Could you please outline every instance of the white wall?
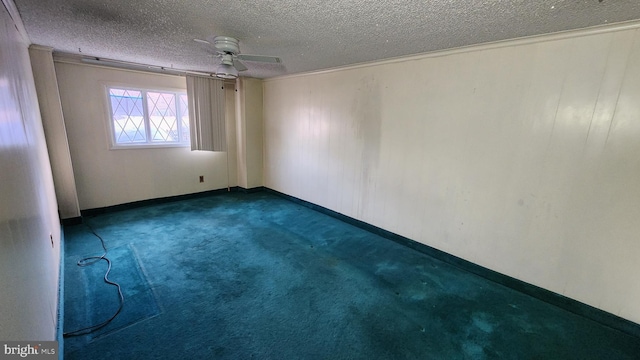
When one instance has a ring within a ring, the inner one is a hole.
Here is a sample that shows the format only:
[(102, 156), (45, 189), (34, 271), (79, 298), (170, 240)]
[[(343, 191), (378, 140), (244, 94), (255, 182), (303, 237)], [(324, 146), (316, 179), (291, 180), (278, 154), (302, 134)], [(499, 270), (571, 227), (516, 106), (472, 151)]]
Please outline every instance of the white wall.
[[(85, 209), (97, 208), (136, 201), (225, 188), (236, 185), (235, 164), (227, 164), (227, 153), (192, 151), (187, 147), (177, 148), (129, 149), (110, 150), (107, 102), (105, 84), (118, 84), (144, 88), (167, 89), (186, 89), (185, 77), (147, 73), (56, 61), (56, 70), (75, 177), (80, 208)], [(231, 117), (227, 122), (227, 131), (231, 134), (235, 133), (234, 121)], [(235, 153), (229, 152), (229, 160), (235, 163)], [(199, 183), (199, 175), (204, 175), (204, 183)], [(228, 145), (234, 152), (235, 141)], [(234, 169), (233, 177), (228, 168)]]
[(264, 84), (265, 145), (264, 174), (266, 186), (392, 231), (497, 271), (553, 291), (640, 323), (640, 220), (640, 32), (634, 24), (623, 31), (617, 28), (510, 42), (313, 74), (268, 80)]
[(3, 0), (12, 10), (12, 16), (19, 24), (14, 23), (4, 6), (0, 7), (0, 290), (0, 340), (35, 340), (50, 341), (56, 339), (60, 245), (61, 228), (58, 220), (57, 207), (52, 177), (28, 53), (29, 40), (15, 29), (22, 28), (19, 16), (12, 2)]

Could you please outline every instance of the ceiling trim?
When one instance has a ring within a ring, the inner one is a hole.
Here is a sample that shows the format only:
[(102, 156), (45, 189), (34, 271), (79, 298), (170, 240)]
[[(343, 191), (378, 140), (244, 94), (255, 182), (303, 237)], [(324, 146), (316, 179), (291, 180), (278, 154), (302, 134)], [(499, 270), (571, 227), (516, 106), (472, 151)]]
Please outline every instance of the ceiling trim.
[(264, 82), (331, 73), (368, 67), (372, 67), (405, 62), (452, 55), (456, 54), (494, 49), (512, 46), (520, 46), (542, 42), (560, 40), (629, 30), (640, 29), (640, 19), (612, 24), (601, 25), (580, 29), (524, 37), (513, 39), (509, 39), (486, 43), (466, 46), (451, 49), (441, 50), (414, 55), (404, 56), (381, 60), (360, 63), (320, 70), (263, 79)]
[(53, 49), (54, 50), (52, 47), (35, 44), (31, 44), (29, 47), (29, 49), (44, 51), (51, 53), (53, 53)]

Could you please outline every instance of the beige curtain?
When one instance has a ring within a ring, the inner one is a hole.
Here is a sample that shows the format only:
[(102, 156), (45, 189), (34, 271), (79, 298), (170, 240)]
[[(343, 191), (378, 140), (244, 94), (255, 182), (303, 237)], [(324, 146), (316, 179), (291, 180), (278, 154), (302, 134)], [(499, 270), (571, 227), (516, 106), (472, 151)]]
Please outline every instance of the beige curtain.
[(187, 93), (189, 104), (189, 111), (191, 146), (191, 150), (218, 151), (227, 151), (225, 123), (225, 101), (224, 82), (217, 79), (186, 75), (187, 89)]

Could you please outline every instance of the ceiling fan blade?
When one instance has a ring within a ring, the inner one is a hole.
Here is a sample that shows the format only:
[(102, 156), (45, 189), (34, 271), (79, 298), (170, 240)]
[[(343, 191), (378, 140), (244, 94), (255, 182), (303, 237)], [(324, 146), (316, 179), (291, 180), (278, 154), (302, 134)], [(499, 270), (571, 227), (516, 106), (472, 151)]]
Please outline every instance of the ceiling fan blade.
[(239, 71), (245, 71), (249, 69), (243, 64), (243, 63), (236, 59), (234, 59), (233, 62), (234, 67)]
[(254, 55), (242, 54), (238, 54), (237, 58), (242, 60), (258, 62), (277, 63), (281, 63), (281, 59), (277, 57), (268, 56)]
[(192, 40), (194, 40), (194, 41), (199, 43), (211, 45), (211, 43), (209, 41), (201, 39), (196, 39), (198, 38)]

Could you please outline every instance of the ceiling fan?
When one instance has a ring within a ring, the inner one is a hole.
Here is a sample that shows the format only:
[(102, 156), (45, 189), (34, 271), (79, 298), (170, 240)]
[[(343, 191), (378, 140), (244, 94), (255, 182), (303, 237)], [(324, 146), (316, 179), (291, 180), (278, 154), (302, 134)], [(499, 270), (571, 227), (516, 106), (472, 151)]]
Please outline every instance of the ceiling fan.
[(254, 55), (240, 54), (239, 45), (239, 40), (232, 37), (224, 36), (215, 36), (211, 41), (196, 39), (194, 41), (210, 45), (215, 49), (217, 58), (220, 58), (220, 64), (216, 69), (215, 73), (216, 77), (224, 79), (234, 79), (238, 77), (239, 71), (249, 70), (240, 60), (255, 62), (274, 63), (281, 63), (280, 58), (271, 56)]

